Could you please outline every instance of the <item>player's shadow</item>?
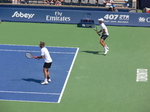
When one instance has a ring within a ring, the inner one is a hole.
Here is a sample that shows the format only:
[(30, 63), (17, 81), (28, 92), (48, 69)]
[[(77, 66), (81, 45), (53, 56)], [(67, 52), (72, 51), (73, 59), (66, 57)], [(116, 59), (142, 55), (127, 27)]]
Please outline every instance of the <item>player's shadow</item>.
[(40, 83), (43, 81), (41, 80), (30, 78), (22, 78), (23, 81), (31, 82)]
[(101, 55), (103, 55), (104, 51), (80, 51), (82, 52), (94, 54)]

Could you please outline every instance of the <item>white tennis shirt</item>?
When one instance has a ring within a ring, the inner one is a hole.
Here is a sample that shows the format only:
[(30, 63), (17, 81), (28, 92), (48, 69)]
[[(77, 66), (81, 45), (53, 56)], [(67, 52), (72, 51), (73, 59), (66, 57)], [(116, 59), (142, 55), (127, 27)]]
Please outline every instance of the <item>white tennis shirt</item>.
[(51, 63), (52, 61), (52, 59), (47, 48), (45, 47), (44, 46), (41, 50), (41, 55), (44, 56), (44, 59), (46, 63)]
[(105, 32), (104, 35), (109, 35), (108, 30), (105, 24), (103, 22), (102, 24), (101, 22), (100, 27), (102, 31), (103, 34), (103, 28), (104, 29), (106, 30), (106, 34)]

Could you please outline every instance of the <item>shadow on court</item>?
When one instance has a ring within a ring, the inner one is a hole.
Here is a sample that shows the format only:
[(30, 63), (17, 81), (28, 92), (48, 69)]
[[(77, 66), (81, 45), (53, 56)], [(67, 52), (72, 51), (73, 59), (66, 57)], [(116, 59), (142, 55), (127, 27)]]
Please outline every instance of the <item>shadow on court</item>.
[(104, 53), (104, 51), (80, 51), (82, 52), (94, 54), (101, 55), (105, 54)]
[(31, 78), (22, 78), (23, 81), (32, 82), (39, 83), (39, 84), (43, 81), (41, 80)]

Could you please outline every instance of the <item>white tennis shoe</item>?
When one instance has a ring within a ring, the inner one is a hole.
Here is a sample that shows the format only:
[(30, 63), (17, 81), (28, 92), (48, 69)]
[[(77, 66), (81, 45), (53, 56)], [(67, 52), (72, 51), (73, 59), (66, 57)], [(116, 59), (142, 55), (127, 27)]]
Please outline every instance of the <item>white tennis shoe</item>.
[(105, 56), (107, 54), (109, 50), (107, 48), (104, 53)]
[(46, 80), (49, 82), (51, 82), (51, 79)]
[(107, 47), (107, 50), (109, 50), (109, 47)]
[(40, 84), (44, 85), (49, 84), (47, 83), (49, 82), (45, 81)]

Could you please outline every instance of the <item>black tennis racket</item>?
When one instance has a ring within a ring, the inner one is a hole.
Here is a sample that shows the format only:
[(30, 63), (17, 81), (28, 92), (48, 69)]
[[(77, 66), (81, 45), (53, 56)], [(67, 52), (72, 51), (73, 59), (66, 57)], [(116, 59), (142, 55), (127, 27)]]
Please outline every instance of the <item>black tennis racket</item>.
[(26, 57), (30, 59), (34, 57), (33, 56), (30, 52), (27, 52), (25, 55)]

